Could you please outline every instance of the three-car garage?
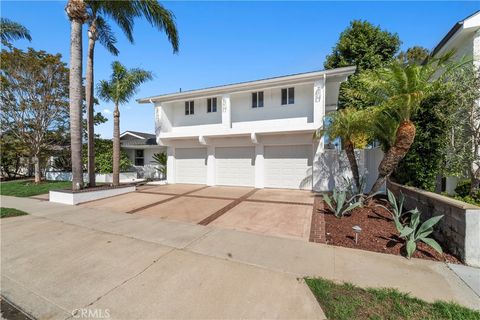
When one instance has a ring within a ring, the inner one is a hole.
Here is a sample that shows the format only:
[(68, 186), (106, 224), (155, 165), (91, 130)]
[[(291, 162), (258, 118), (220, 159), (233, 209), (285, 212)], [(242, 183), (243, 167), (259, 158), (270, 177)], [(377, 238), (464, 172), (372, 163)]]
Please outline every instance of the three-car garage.
[(312, 183), (312, 169), (314, 150), (313, 142), (303, 144), (275, 145), (253, 145), (229, 146), (223, 145), (206, 147), (174, 148), (174, 158), (175, 165), (170, 169), (174, 168), (174, 183), (184, 183), (235, 186), (245, 186), (261, 188), (265, 187), (272, 188), (311, 189)]

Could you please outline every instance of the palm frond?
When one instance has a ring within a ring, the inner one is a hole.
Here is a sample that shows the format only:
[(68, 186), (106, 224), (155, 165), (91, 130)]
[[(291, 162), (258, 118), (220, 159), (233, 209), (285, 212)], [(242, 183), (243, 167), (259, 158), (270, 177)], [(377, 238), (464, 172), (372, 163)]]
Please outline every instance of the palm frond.
[(97, 36), (100, 43), (101, 44), (112, 54), (116, 56), (119, 54), (119, 51), (115, 45), (117, 41), (117, 40), (111, 28), (108, 24), (103, 17), (99, 16), (96, 18), (97, 32)]
[(2, 17), (0, 20), (0, 38), (2, 45), (11, 46), (11, 41), (22, 39), (27, 39), (28, 41), (32, 40), (30, 33), (28, 29), (22, 25), (18, 23)]
[(156, 0), (138, 0), (132, 1), (132, 5), (133, 5), (137, 12), (138, 16), (143, 16), (151, 25), (155, 26), (158, 30), (165, 31), (167, 37), (173, 48), (173, 52), (178, 52), (179, 46), (179, 41), (178, 32), (176, 27), (175, 18), (174, 14), (169, 10), (165, 8)]

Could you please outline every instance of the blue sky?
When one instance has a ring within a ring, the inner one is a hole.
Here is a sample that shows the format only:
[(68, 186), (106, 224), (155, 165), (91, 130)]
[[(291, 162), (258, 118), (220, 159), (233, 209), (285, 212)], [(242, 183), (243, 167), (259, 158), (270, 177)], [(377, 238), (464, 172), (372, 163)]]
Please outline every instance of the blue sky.
[[(98, 44), (96, 49), (95, 80), (106, 79), (110, 76), (110, 65), (116, 58), (129, 67), (139, 67), (152, 71), (155, 76), (154, 80), (141, 86), (136, 98), (183, 90), (322, 69), (324, 59), (338, 39), (340, 32), (346, 28), (352, 19), (365, 19), (389, 31), (398, 33), (402, 41), (402, 50), (417, 44), (432, 49), (456, 22), (480, 9), (480, 1), (470, 2), (161, 2), (175, 13), (180, 36), (180, 52), (174, 55), (165, 35), (150, 27), (146, 22), (138, 21), (134, 28), (135, 44), (131, 45), (116, 27), (120, 56), (114, 57)], [(14, 43), (20, 48), (32, 47), (38, 50), (42, 49), (52, 53), (61, 53), (65, 62), (69, 61), (69, 22), (64, 11), (65, 1), (1, 1), (1, 15), (24, 25), (31, 31), (32, 43), (22, 40)], [(151, 105), (136, 103), (133, 98), (130, 103), (121, 107), (121, 131), (128, 130), (154, 132), (153, 109)], [(109, 122), (95, 128), (105, 138), (112, 137), (111, 104), (102, 102), (96, 108), (109, 118)]]

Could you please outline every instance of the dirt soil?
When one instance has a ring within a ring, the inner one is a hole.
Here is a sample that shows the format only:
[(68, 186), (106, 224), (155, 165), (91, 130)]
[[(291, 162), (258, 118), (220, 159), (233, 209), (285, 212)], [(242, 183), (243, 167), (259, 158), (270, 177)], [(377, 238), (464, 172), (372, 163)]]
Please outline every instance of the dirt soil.
[[(397, 231), (390, 214), (386, 209), (373, 206), (355, 209), (351, 214), (340, 219), (335, 217), (331, 212), (325, 209), (321, 212), (324, 214), (325, 222), (326, 240), (327, 244), (384, 253), (406, 256), (405, 241), (397, 236), (400, 234)], [(463, 263), (455, 256), (447, 252), (441, 254), (436, 251), (422, 242), (417, 242), (417, 249), (412, 257), (417, 258), (461, 264)], [(356, 225), (362, 228), (357, 244), (355, 244), (355, 236), (352, 227)], [(326, 204), (322, 207), (327, 208)]]

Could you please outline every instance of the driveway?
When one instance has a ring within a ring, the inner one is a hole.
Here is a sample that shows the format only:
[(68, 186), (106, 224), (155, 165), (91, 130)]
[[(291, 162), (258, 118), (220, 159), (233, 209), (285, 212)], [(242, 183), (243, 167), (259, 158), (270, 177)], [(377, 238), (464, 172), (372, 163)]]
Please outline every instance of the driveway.
[(169, 220), (217, 227), (297, 239), (310, 241), (312, 231), (312, 218), (315, 194), (309, 191), (281, 189), (257, 189), (246, 187), (237, 187), (219, 186), (209, 187), (204, 185), (182, 184), (155, 186), (148, 185), (139, 187), (136, 192), (112, 197), (81, 204), (82, 207), (101, 209), (117, 212), (148, 216)]
[[(301, 278), (317, 276), (337, 281), (346, 281), (365, 287), (392, 287), (429, 301), (450, 300), (480, 310), (479, 297), (443, 263), (414, 259), (312, 243), (301, 240), (274, 237), (222, 228), (172, 221), (147, 215), (119, 213), (103, 209), (63, 205), (38, 200), (1, 196), (2, 206), (20, 209), (31, 214), (26, 216), (1, 219), (1, 294), (28, 313), (39, 319), (60, 319), (87, 318), (81, 314), (87, 312), (106, 318), (106, 311), (112, 319), (207, 318), (251, 318), (324, 319), (324, 313)], [(244, 204), (258, 204), (245, 200)]]

